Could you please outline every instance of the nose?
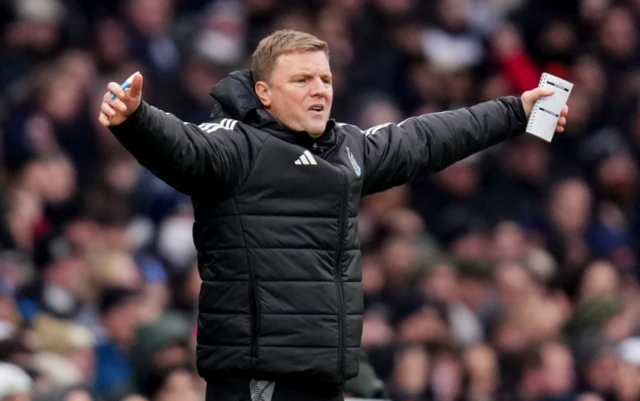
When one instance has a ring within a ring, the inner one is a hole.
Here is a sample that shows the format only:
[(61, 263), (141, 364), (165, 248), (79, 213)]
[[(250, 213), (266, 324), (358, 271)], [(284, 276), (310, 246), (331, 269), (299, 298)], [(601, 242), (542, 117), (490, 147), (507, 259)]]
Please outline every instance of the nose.
[(311, 96), (323, 96), (326, 92), (327, 88), (326, 88), (325, 84), (320, 77), (315, 77), (313, 80), (310, 91)]

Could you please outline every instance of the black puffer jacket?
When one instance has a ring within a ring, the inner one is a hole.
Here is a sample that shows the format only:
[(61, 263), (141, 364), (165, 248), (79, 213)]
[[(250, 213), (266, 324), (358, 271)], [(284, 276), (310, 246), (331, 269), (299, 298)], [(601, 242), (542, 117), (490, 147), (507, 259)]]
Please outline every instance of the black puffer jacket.
[(523, 132), (526, 122), (520, 99), (506, 98), (461, 110), (427, 115), (362, 131), (357, 127), (329, 121), (326, 132), (318, 139), (288, 129), (273, 120), (261, 106), (253, 91), (253, 80), (249, 71), (236, 71), (219, 83), (212, 92), (215, 104), (210, 122), (198, 126), (181, 121), (144, 103), (124, 124), (111, 128), (126, 148), (146, 167), (174, 187), (192, 196), (195, 212), (194, 239), (198, 252), (202, 286), (199, 305), (197, 362), (200, 374), (206, 379), (234, 377), (320, 381), (339, 384), (357, 375), (362, 327), (363, 300), (357, 218), (362, 196), (397, 186), (428, 173), (435, 172), (463, 158)]

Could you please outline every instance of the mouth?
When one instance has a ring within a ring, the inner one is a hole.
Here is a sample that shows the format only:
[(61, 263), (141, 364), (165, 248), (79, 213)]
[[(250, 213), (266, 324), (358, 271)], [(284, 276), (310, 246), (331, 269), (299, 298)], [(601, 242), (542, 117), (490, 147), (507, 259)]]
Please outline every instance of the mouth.
[(325, 107), (322, 105), (312, 105), (309, 109), (313, 114), (317, 114), (320, 115), (324, 113)]

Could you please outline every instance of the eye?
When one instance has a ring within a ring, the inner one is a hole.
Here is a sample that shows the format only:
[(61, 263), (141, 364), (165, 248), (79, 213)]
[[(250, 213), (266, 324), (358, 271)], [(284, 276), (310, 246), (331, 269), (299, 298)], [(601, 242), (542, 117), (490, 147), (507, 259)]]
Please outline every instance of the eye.
[(299, 78), (294, 81), (297, 83), (304, 83), (306, 82), (306, 78)]

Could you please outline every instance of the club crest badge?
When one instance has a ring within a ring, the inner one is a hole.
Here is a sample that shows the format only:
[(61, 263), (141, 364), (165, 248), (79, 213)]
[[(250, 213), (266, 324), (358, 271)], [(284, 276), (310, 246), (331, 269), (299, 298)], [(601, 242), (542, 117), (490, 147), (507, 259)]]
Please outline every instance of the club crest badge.
[(361, 169), (354, 157), (352, 153), (350, 152), (350, 148), (347, 146), (346, 148), (349, 160), (357, 176), (360, 177), (361, 173)]

